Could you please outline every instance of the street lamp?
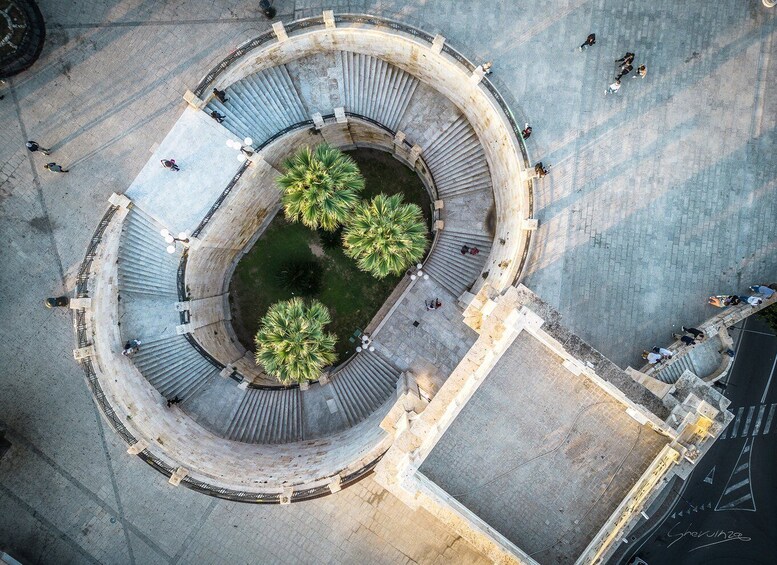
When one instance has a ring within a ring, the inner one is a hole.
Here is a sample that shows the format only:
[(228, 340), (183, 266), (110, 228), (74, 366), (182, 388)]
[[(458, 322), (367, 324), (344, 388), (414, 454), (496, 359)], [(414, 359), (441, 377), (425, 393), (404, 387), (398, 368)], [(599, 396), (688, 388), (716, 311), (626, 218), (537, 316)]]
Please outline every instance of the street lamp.
[(250, 156), (254, 154), (254, 151), (252, 146), (253, 142), (252, 138), (246, 136), (242, 143), (238, 141), (234, 141), (230, 139), (226, 140), (226, 145), (240, 152), (237, 156), (238, 161), (243, 162)]
[(411, 280), (414, 281), (418, 278), (421, 277), (425, 280), (429, 280), (429, 275), (424, 273), (422, 269), (423, 268), (423, 264), (419, 263), (416, 266), (416, 273), (410, 275)]
[(174, 237), (170, 231), (164, 228), (160, 230), (160, 234), (168, 245), (166, 251), (171, 254), (175, 253), (176, 249), (175, 242), (181, 242), (185, 248), (189, 243), (188, 235), (184, 232), (179, 232), (178, 237)]

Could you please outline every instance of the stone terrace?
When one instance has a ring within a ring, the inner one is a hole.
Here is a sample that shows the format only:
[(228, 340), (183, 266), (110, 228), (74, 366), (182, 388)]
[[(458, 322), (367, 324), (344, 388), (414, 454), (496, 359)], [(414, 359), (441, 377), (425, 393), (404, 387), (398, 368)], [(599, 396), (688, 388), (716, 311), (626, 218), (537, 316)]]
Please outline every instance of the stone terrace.
[(521, 332), (433, 449), (420, 468), (421, 472), (524, 551), (541, 563), (571, 563), (577, 558), (667, 441), (649, 427), (640, 425), (623, 411), (623, 406), (583, 376), (577, 376), (565, 369), (558, 358), (527, 332)]

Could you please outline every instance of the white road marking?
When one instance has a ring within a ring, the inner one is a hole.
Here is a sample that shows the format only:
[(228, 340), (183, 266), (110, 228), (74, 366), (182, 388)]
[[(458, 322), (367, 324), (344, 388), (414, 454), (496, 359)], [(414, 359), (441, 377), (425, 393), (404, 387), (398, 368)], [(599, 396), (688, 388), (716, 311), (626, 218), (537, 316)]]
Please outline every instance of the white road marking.
[(777, 403), (772, 403), (770, 408), (765, 426), (763, 434), (765, 435), (769, 433), (771, 426), (773, 417), (775, 412), (775, 408), (777, 407)]
[(745, 479), (725, 489), (724, 494), (725, 495), (729, 494), (731, 492), (749, 484), (749, 479)]
[[(752, 495), (749, 493), (731, 502), (720, 508), (722, 510), (728, 509), (732, 509), (743, 502), (745, 502), (752, 499)], [(749, 509), (741, 509), (744, 510), (751, 510)]]
[(758, 415), (753, 429), (751, 435), (753, 436), (757, 435), (760, 428), (764, 413), (765, 413), (766, 405), (762, 404), (759, 409)]
[(704, 482), (709, 484), (713, 484), (714, 477), (716, 466), (713, 466), (713, 467), (707, 475), (703, 481)]
[(737, 438), (737, 432), (739, 425), (744, 409), (744, 407), (740, 407), (737, 412), (737, 414), (733, 424), (732, 425), (732, 432), (730, 436), (732, 438)]
[(749, 430), (753, 414), (754, 414), (755, 406), (748, 407), (749, 408), (745, 425), (742, 430), (741, 437), (745, 437), (748, 436), (748, 430)]
[[(720, 511), (731, 510), (756, 511), (756, 502), (753, 493), (751, 479), (751, 465), (753, 438), (747, 438), (740, 454), (738, 458), (721, 495), (715, 507), (716, 512)], [(721, 505), (723, 498), (729, 493), (744, 486), (749, 486), (749, 494), (744, 495), (731, 502)], [(737, 477), (737, 483), (731, 485), (734, 475), (745, 470), (747, 471), (747, 478), (742, 480)], [(737, 506), (752, 499), (752, 508), (737, 508)]]
[(777, 366), (777, 357), (776, 355), (774, 360), (770, 375), (765, 387), (761, 400), (762, 405), (764, 403), (775, 371), (775, 367)]

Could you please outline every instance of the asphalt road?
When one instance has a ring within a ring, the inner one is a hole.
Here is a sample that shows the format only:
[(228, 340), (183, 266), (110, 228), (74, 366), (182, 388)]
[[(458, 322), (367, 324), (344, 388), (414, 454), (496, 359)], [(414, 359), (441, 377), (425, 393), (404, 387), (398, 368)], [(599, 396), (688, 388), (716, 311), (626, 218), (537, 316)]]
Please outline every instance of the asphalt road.
[(729, 409), (736, 417), (706, 455), (689, 478), (677, 503), (664, 520), (642, 544), (635, 553), (650, 565), (739, 564), (777, 564), (777, 481), (774, 473), (777, 456), (777, 380), (777, 335), (755, 315), (745, 321), (738, 345), (734, 366), (728, 380), (725, 395), (732, 400)]

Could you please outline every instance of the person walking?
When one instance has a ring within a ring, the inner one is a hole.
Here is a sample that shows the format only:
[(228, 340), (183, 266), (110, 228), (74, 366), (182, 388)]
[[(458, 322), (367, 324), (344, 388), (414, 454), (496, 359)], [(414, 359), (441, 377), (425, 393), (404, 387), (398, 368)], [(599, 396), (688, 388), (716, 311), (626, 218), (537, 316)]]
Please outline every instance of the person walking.
[(168, 408), (175, 404), (182, 402), (182, 398), (181, 400), (178, 395), (176, 395), (171, 399), (167, 399), (167, 406)]
[(621, 83), (619, 79), (616, 79), (614, 83), (610, 84), (608, 88), (605, 92), (605, 95), (609, 94), (613, 94), (618, 92), (621, 86)]
[(482, 69), (485, 75), (489, 75), (493, 71), (491, 71), (493, 64), (492, 62), (487, 62), (482, 65)]
[(754, 285), (750, 287), (749, 286), (749, 290), (754, 293), (758, 294), (762, 296), (767, 300), (771, 298), (775, 294), (775, 290), (772, 289), (767, 286), (763, 285)]
[(626, 65), (631, 65), (634, 59), (635, 55), (634, 53), (626, 52), (626, 54), (621, 58), (614, 61), (622, 67), (628, 66)]
[(61, 173), (67, 173), (70, 171), (62, 168), (62, 166), (54, 162), (50, 162), (52, 163), (48, 163), (43, 167), (46, 169), (52, 172)]
[(528, 139), (530, 136), (532, 132), (532, 127), (527, 123), (529, 122), (525, 123), (525, 127), (521, 134), (524, 140)]
[(213, 88), (213, 95), (223, 104), (227, 102), (229, 98), (226, 98), (226, 93), (222, 90), (218, 90), (217, 88)]
[(687, 346), (691, 346), (697, 343), (697, 340), (693, 337), (688, 335), (684, 335), (673, 333), (672, 336), (675, 339), (680, 340), (683, 344)]
[(174, 159), (162, 159), (161, 162), (162, 166), (170, 170), (175, 171), (179, 171), (180, 169), (177, 165)]
[(637, 68), (637, 72), (631, 77), (634, 78), (645, 78), (647, 71), (646, 66), (643, 64)]
[(122, 355), (126, 356), (130, 356), (137, 352), (142, 342), (136, 339), (134, 339), (126, 342), (126, 343), (122, 352)]
[(624, 76), (628, 74), (633, 70), (633, 66), (631, 64), (621, 67), (620, 73), (616, 76), (616, 80), (618, 81)]
[(471, 248), (467, 245), (465, 244), (461, 247), (460, 251), (462, 255), (465, 255), (469, 253), (470, 249)]
[(590, 33), (587, 37), (584, 43), (580, 45), (579, 50), (579, 51), (583, 51), (583, 49), (587, 48), (594, 45), (596, 42), (596, 37), (595, 33)]
[(218, 111), (214, 110), (210, 113), (210, 117), (212, 118), (219, 123), (223, 123), (226, 117), (225, 115), (221, 114)]
[(39, 151), (45, 155), (50, 155), (51, 151), (52, 150), (41, 147), (37, 142), (33, 141), (27, 141), (26, 144), (27, 149), (31, 152), (35, 152)]

